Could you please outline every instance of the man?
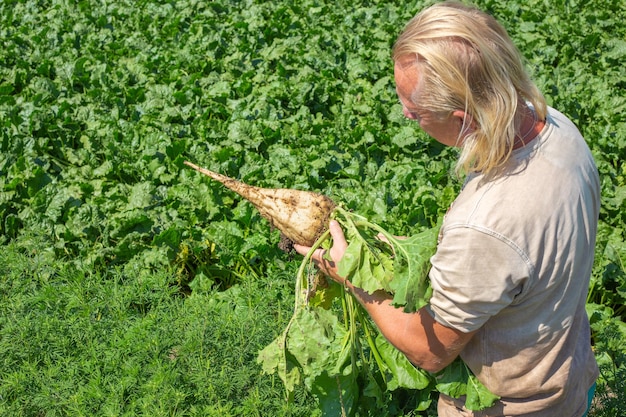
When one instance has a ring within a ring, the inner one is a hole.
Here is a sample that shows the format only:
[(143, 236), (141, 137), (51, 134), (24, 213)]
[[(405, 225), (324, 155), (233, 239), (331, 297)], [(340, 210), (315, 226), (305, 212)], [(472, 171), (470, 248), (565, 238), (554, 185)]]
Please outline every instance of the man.
[[(598, 173), (588, 147), (576, 127), (564, 115), (546, 105), (545, 100), (524, 69), (521, 55), (501, 25), (492, 17), (476, 9), (453, 1), (429, 6), (410, 21), (393, 47), (395, 85), (405, 116), (419, 123), (421, 128), (440, 143), (460, 148), (457, 172), (466, 176), (463, 188), (444, 218), (430, 273), (433, 294), (430, 304), (412, 315), (390, 305), (391, 296), (383, 291), (368, 293), (350, 284), (350, 277), (338, 276), (336, 265), (348, 246), (338, 222), (329, 224), (334, 244), (329, 253), (331, 261), (325, 260), (321, 248), (313, 256), (321, 271), (346, 287), (366, 309), (385, 337), (415, 365), (433, 373), (441, 370), (459, 355), (487, 388), (502, 398), (492, 407), (476, 414), (464, 409), (463, 402), (440, 394), (438, 416), (492, 416), (579, 417), (585, 415), (598, 371), (590, 343), (590, 331), (585, 305), (592, 265), (600, 201)], [(296, 245), (297, 252), (307, 254), (309, 248)]]

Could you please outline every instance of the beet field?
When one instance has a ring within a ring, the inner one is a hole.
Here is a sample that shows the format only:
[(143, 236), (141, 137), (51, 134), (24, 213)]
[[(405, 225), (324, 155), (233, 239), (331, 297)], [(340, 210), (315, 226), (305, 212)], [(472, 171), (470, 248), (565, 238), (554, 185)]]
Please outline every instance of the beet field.
[[(28, 417), (180, 416), (251, 417), (435, 416), (436, 391), (430, 376), (405, 367), (352, 300), (324, 288), (306, 297), (324, 308), (315, 313), (323, 325), (294, 320), (303, 285), (316, 278), (301, 268), (302, 257), (279, 249), (281, 237), (249, 202), (184, 164), (186, 160), (254, 186), (312, 191), (329, 196), (346, 211), (397, 235), (419, 236), (433, 229), (462, 185), (451, 173), (457, 153), (434, 142), (403, 116), (395, 91), (390, 47), (408, 19), (431, 2), (366, 0), (214, 0), (6, 0), (0, 3), (0, 410), (1, 416)], [(592, 324), (594, 349), (602, 371), (591, 417), (626, 416), (626, 71), (626, 3), (622, 0), (477, 0), (477, 5), (495, 15), (510, 32), (550, 105), (568, 115), (581, 129), (592, 150), (601, 175), (602, 206), (594, 269), (587, 304)], [(482, 401), (490, 400), (461, 365), (448, 380)], [(337, 343), (350, 347), (349, 366), (329, 367), (329, 353)], [(293, 351), (273, 349), (287, 327), (301, 329), (291, 340)], [(423, 246), (405, 244), (408, 254)], [(309, 364), (301, 369), (294, 365), (299, 359)]]

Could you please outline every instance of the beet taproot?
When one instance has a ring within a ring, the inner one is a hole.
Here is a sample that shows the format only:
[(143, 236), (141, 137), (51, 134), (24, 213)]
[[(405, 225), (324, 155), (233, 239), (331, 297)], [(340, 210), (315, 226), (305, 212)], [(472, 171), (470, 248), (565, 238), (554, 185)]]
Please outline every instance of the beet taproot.
[(188, 161), (184, 161), (186, 165), (222, 184), (254, 205), (264, 219), (269, 221), (270, 225), (278, 229), (282, 234), (295, 243), (306, 246), (312, 246), (321, 235), (328, 227), (329, 218), (336, 205), (329, 197), (315, 192), (283, 188), (263, 188), (247, 184), (229, 177), (201, 167)]

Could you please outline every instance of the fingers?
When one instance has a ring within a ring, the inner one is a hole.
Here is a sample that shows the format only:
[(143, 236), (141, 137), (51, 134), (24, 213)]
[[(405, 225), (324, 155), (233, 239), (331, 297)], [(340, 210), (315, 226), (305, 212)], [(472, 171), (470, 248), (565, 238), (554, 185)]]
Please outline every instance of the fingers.
[(324, 249), (317, 249), (314, 253), (312, 257), (312, 258), (317, 265), (323, 265), (327, 263), (328, 263), (328, 257), (329, 257), (327, 253), (328, 251)]
[[(329, 224), (329, 231), (334, 245), (328, 250), (320, 248), (314, 251), (311, 258), (320, 271), (329, 276), (335, 275), (336, 267), (336, 262), (341, 259), (348, 245), (344, 234), (340, 224), (335, 220), (331, 220)], [(301, 255), (306, 256), (312, 247), (294, 244), (294, 249)]]
[(312, 247), (300, 245), (298, 244), (294, 244), (293, 247), (296, 251), (299, 254), (304, 256), (308, 253), (311, 248)]
[(377, 234), (376, 238), (381, 241), (387, 243), (389, 243), (389, 241), (387, 237), (384, 234), (380, 233), (378, 234)]
[[(386, 243), (390, 244), (389, 239), (384, 234), (380, 233), (375, 237), (379, 240)], [(393, 237), (396, 239), (400, 240), (404, 240), (408, 238), (407, 236), (402, 236), (394, 235)]]
[[(326, 254), (327, 250), (319, 248), (319, 249), (315, 250), (311, 256), (311, 259), (317, 266), (324, 265), (325, 262), (328, 263), (327, 255)], [(306, 256), (312, 247), (299, 245), (295, 244), (294, 248), (296, 252), (304, 256)], [(331, 264), (334, 265), (334, 262)]]
[(329, 228), (331, 236), (333, 240), (333, 246), (331, 249), (331, 255), (334, 259), (338, 259), (342, 257), (348, 245), (345, 236), (341, 227), (339, 223), (335, 220), (331, 220), (329, 224)]

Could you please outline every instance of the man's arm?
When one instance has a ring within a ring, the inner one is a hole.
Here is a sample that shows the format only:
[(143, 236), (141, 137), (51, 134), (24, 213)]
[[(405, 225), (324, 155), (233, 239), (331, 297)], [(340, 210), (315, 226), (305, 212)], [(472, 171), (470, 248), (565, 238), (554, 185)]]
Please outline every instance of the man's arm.
[(384, 291), (380, 291), (370, 294), (346, 281), (344, 285), (357, 299), (365, 308), (385, 338), (406, 356), (411, 363), (418, 367), (430, 372), (436, 372), (442, 369), (454, 360), (476, 332), (465, 333), (438, 323), (431, 315), (425, 307), (414, 313), (405, 313), (402, 309), (391, 305), (392, 297)]

